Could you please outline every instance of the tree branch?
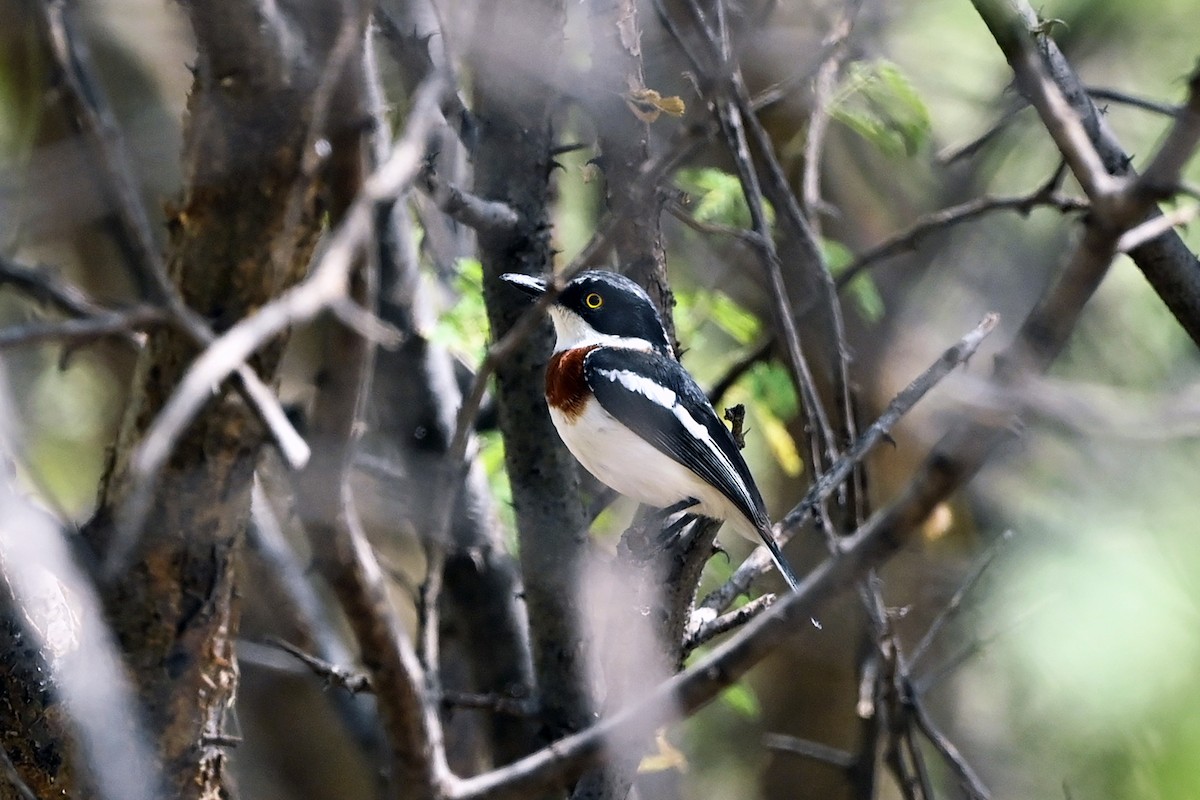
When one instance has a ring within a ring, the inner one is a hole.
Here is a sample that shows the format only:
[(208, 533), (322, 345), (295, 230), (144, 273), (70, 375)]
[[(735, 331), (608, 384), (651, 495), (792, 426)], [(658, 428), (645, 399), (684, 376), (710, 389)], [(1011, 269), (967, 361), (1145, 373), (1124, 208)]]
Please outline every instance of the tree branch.
[(156, 479), (181, 434), (209, 398), (210, 387), (218, 385), (245, 362), (255, 351), (291, 326), (312, 319), (347, 294), (351, 268), (372, 234), (376, 204), (396, 198), (417, 176), (428, 137), (436, 121), (434, 101), (438, 91), (437, 81), (424, 87), (410, 117), (408, 130), (389, 158), (365, 181), (363, 189), (327, 242), (309, 277), (229, 328), (195, 359), (139, 444), (132, 461), (134, 485), (122, 514), (121, 537), (110, 551), (107, 568), (113, 572), (123, 566), (142, 529)]
[(896, 234), (857, 256), (837, 277), (836, 284), (840, 291), (860, 274), (878, 262), (915, 249), (924, 238), (949, 228), (978, 218), (994, 211), (1011, 210), (1026, 216), (1036, 207), (1049, 207), (1064, 212), (1086, 211), (1090, 206), (1087, 201), (1071, 197), (1057, 190), (1057, 179), (1025, 195), (975, 198), (961, 204), (940, 210), (918, 218), (907, 230)]
[[(947, 350), (929, 367), (893, 398), (879, 418), (859, 437), (851, 447), (809, 490), (804, 497), (776, 526), (776, 538), (783, 543), (798, 530), (810, 514), (846, 477), (874, 446), (885, 439), (896, 422), (958, 365), (966, 362), (998, 323), (998, 317), (990, 315), (955, 345)], [(735, 572), (725, 584), (712, 592), (701, 602), (701, 607), (714, 612), (727, 608), (738, 595), (746, 591), (755, 578), (771, 569), (771, 560), (764, 548), (758, 548)]]
[[(101, 185), (117, 215), (125, 247), (131, 254), (129, 266), (142, 294), (152, 302), (161, 305), (197, 345), (208, 345), (215, 337), (206, 320), (189, 308), (169, 275), (147, 211), (141, 200), (137, 181), (125, 140), (102, 85), (96, 77), (86, 43), (76, 30), (74, 7), (66, 0), (48, 0), (39, 4), (41, 25), (64, 86), (63, 99), (77, 126), (84, 134), (95, 156), (91, 162), (101, 170)], [(285, 459), (294, 467), (302, 466), (309, 456), (308, 447), (287, 418), (274, 394), (251, 368), (243, 364), (236, 369), (237, 389), (276, 441)]]
[[(1169, 231), (1133, 250), (1130, 254), (1151, 285), (1193, 341), (1200, 344), (1200, 262), (1176, 232)], [(1083, 124), (1108, 171), (1116, 176), (1130, 173), (1132, 159), (1122, 148), (1088, 94), (1086, 89), (1051, 37), (1041, 34), (1031, 46), (1036, 48), (1040, 70), (1046, 72), (1063, 93)], [(1027, 39), (1024, 30), (1038, 30), (1038, 16), (1026, 0), (975, 0), (975, 6), (998, 40), (1014, 41), (1013, 32), (1020, 33)], [(1028, 73), (1031, 65), (1017, 57), (1009, 46), (1005, 51), (1015, 72)], [(1154, 208), (1147, 208), (1147, 214), (1155, 213)]]

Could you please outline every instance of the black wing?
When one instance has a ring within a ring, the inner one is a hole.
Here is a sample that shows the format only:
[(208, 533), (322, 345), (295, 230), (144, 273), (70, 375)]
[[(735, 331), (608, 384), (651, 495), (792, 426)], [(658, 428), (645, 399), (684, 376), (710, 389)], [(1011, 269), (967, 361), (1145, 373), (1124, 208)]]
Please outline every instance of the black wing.
[(762, 531), (769, 524), (761, 496), (730, 432), (720, 420), (702, 390), (676, 360), (657, 353), (618, 348), (600, 347), (588, 354), (584, 362), (584, 376), (600, 405), (609, 413), (669, 457), (691, 469), (721, 492)]

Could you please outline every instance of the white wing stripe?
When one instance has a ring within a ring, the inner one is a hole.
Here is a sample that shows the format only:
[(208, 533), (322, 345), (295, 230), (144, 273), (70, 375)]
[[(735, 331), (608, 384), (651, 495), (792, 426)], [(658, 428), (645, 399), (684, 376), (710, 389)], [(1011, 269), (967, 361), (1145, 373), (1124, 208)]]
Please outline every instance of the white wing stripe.
[(690, 412), (679, 402), (677, 393), (645, 376), (628, 370), (616, 370), (598, 369), (598, 373), (631, 391), (642, 395), (667, 410), (671, 411), (688, 432), (705, 446), (717, 459), (743, 496), (749, 498), (750, 494), (739, 473), (723, 451), (714, 443), (706, 427), (694, 418)]

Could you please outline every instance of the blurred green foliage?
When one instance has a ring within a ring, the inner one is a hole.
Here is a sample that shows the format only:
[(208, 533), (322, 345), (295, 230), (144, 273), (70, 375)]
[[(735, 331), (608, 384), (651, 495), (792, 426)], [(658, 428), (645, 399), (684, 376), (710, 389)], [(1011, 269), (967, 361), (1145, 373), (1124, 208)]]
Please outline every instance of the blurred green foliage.
[(430, 340), (447, 348), (458, 357), (472, 364), (478, 364), (485, 356), (490, 337), (489, 323), (482, 292), (483, 270), (478, 258), (461, 258), (456, 263), (450, 288), (455, 300), (441, 311), (429, 335)]
[(910, 157), (919, 153), (930, 142), (931, 120), (924, 99), (896, 63), (883, 59), (856, 61), (848, 64), (840, 84), (830, 99), (829, 110), (832, 117), (846, 125), (889, 157)]
[[(689, 196), (688, 205), (694, 218), (701, 222), (718, 224), (745, 229), (751, 228), (751, 218), (740, 181), (737, 176), (716, 168), (706, 167), (695, 167), (678, 170), (675, 177), (676, 185)], [(766, 202), (764, 208), (769, 226), (774, 224), (774, 209)]]

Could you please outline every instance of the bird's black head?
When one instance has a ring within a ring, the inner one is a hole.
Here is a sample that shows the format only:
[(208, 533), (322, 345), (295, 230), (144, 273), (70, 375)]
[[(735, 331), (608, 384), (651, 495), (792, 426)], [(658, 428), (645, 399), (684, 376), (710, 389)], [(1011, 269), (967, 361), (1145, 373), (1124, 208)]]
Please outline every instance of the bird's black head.
[[(581, 273), (565, 285), (550, 309), (558, 337), (558, 350), (594, 344), (603, 344), (653, 349), (669, 355), (672, 351), (662, 322), (654, 305), (644, 290), (630, 279), (612, 272), (595, 270)], [(537, 297), (545, 291), (545, 282), (525, 275), (506, 274), (501, 278)]]

